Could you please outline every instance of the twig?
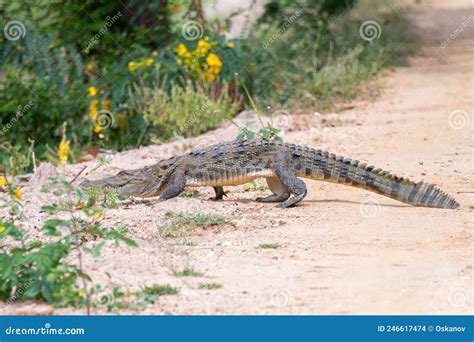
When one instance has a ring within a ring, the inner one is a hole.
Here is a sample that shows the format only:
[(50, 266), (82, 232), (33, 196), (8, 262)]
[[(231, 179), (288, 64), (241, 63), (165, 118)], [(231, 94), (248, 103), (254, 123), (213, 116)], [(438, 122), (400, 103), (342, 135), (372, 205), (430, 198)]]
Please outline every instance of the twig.
[(84, 166), (75, 176), (69, 183), (70, 184), (72, 184), (83, 172), (87, 167), (88, 166)]
[(81, 272), (80, 276), (82, 280), (83, 286), (85, 292), (86, 300), (86, 313), (89, 317), (90, 313), (91, 306), (90, 299), (90, 294), (88, 290), (87, 283), (87, 281), (84, 275), (83, 269), (82, 254), (77, 235), (75, 235), (75, 248), (78, 255), (78, 259), (80, 274)]

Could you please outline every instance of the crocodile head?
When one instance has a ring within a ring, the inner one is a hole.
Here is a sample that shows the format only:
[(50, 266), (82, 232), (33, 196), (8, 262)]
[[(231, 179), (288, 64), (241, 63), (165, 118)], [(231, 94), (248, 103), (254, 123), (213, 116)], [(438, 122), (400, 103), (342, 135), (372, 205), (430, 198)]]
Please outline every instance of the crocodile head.
[(138, 169), (120, 171), (117, 175), (104, 178), (99, 180), (91, 181), (86, 180), (79, 185), (84, 188), (99, 187), (105, 189), (115, 189), (120, 195), (125, 196), (150, 197), (159, 196), (164, 190), (162, 183), (163, 178), (167, 173), (170, 167), (172, 167), (178, 159), (176, 156), (159, 162), (157, 164)]
[(79, 185), (84, 188), (99, 187), (105, 189), (115, 189), (121, 196), (128, 196), (147, 197), (159, 195), (155, 189), (155, 188), (159, 183), (161, 177), (151, 174), (144, 169), (138, 169), (136, 170), (127, 170), (119, 172), (117, 175), (104, 178), (99, 180), (92, 181), (86, 180)]

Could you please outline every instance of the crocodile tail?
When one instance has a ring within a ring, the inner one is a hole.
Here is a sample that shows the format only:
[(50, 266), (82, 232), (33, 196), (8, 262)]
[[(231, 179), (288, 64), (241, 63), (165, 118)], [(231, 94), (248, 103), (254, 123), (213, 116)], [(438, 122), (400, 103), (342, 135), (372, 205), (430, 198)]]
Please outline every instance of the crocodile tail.
[(316, 153), (316, 158), (313, 162), (313, 169), (319, 177), (314, 178), (349, 185), (365, 189), (412, 205), (419, 206), (452, 209), (458, 208), (459, 204), (455, 199), (441, 190), (433, 184), (422, 182), (415, 183), (406, 178), (399, 177), (381, 169), (375, 169), (374, 167), (358, 161), (336, 156), (323, 151), (319, 156)]

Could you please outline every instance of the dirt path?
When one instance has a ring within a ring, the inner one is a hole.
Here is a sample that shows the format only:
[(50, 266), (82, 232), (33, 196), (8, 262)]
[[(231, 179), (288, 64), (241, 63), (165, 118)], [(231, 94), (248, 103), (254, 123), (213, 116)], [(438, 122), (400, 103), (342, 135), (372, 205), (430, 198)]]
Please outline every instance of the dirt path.
[[(155, 304), (138, 311), (120, 311), (124, 313), (157, 314), (471, 314), (473, 305), (472, 261), (472, 207), (474, 203), (472, 177), (473, 42), (474, 20), (443, 49), (439, 45), (474, 13), (471, 1), (432, 1), (416, 8), (412, 16), (414, 27), (422, 36), (423, 46), (421, 53), (411, 60), (410, 66), (386, 73), (381, 81), (387, 86), (375, 103), (358, 103), (351, 110), (331, 115), (292, 117), (292, 121), (284, 122), (288, 129), (286, 140), (327, 149), (335, 153), (365, 161), (403, 176), (435, 183), (456, 197), (461, 204), (460, 211), (411, 207), (386, 198), (348, 187), (308, 181), (309, 194), (301, 205), (290, 210), (281, 210), (251, 201), (263, 191), (246, 192), (242, 187), (232, 189), (224, 202), (205, 201), (212, 193), (203, 189), (203, 199), (178, 198), (149, 207), (142, 204), (120, 206), (107, 212), (106, 223), (113, 225), (120, 221), (130, 227), (130, 232), (141, 248), (126, 250), (107, 247), (100, 262), (91, 262), (86, 266), (99, 281), (107, 270), (118, 285), (130, 290), (153, 284), (170, 284), (180, 289), (178, 296), (164, 296)], [(162, 239), (157, 230), (164, 224), (166, 211), (189, 211), (223, 215), (235, 224), (191, 236), (194, 246), (185, 245), (182, 239)], [(120, 169), (143, 166), (183, 150), (183, 142), (148, 147), (110, 157), (110, 165), (86, 176), (93, 179)], [(235, 127), (228, 127), (188, 141), (195, 147), (236, 137)], [(203, 273), (201, 277), (176, 278), (169, 269), (182, 269), (187, 266)], [(210, 290), (198, 289), (198, 283), (219, 283), (223, 288)], [(276, 249), (257, 249), (261, 243), (275, 243), (282, 246)], [(41, 219), (37, 209), (26, 205), (32, 219)], [(83, 165), (75, 165), (66, 169), (71, 176)], [(84, 313), (67, 309), (57, 313)]]

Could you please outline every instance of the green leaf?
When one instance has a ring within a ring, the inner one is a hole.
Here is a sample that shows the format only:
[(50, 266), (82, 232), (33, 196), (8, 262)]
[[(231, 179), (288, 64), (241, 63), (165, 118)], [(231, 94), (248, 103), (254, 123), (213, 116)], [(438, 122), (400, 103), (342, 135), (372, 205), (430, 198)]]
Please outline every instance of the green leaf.
[(264, 128), (259, 130), (259, 134), (263, 139), (267, 140), (270, 136), (271, 133), (270, 132), (268, 129), (269, 128)]
[(30, 251), (34, 249), (39, 248), (42, 246), (42, 242), (40, 241), (34, 241), (32, 242), (28, 245), (26, 247), (26, 251)]
[(41, 293), (42, 295), (48, 302), (52, 302), (53, 300), (53, 294), (54, 296), (53, 288), (52, 284), (48, 283), (44, 283), (41, 287)]
[(75, 206), (77, 206), (82, 202), (83, 198), (83, 194), (81, 190), (79, 189), (81, 188), (76, 188), (75, 191), (77, 198), (77, 202), (76, 200)]
[(50, 219), (44, 224), (42, 230), (45, 235), (52, 236), (59, 236), (62, 234), (57, 230), (58, 226), (63, 226), (63, 227), (68, 225), (68, 221), (63, 220), (59, 219)]
[(135, 240), (132, 239), (127, 237), (123, 237), (121, 240), (128, 246), (133, 247), (138, 247), (138, 245)]
[(109, 230), (104, 234), (103, 238), (107, 240), (114, 240), (117, 246), (118, 246), (119, 242), (122, 241), (128, 246), (135, 247), (139, 246), (138, 245), (133, 239), (127, 237), (121, 233), (117, 231), (112, 229), (113, 230)]
[(50, 282), (52, 282), (58, 278), (59, 274), (55, 272), (51, 272), (53, 273), (49, 273), (46, 277), (46, 280)]
[(281, 130), (275, 127), (270, 127), (270, 131), (273, 133), (277, 134), (281, 132)]
[(0, 270), (1, 270), (0, 274), (1, 280), (10, 278), (12, 274), (12, 270), (14, 262), (13, 258), (8, 256), (7, 254), (0, 254)]
[(241, 141), (239, 140), (244, 140), (245, 136), (245, 132), (241, 131), (240, 132), (236, 137), (236, 140)]
[(52, 204), (54, 205), (46, 205), (41, 207), (41, 211), (43, 211), (50, 214), (54, 214), (58, 212), (59, 210), (59, 208), (57, 204)]
[(97, 257), (101, 255), (101, 250), (105, 243), (105, 241), (99, 242), (101, 243), (96, 244), (92, 251), (92, 253), (93, 257)]
[(5, 238), (3, 237), (9, 236), (13, 237), (16, 241), (20, 240), (23, 234), (21, 230), (17, 227), (10, 223), (0, 223), (0, 227), (2, 227), (2, 229), (0, 232), (0, 238)]

